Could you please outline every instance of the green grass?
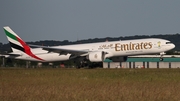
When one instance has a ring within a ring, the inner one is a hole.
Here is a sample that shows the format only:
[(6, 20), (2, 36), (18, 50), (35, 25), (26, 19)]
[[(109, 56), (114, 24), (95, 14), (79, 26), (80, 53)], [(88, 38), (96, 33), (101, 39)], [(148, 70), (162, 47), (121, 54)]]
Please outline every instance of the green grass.
[(9, 69), (1, 68), (0, 71), (0, 101), (180, 101), (180, 69), (64, 69), (56, 68), (42, 69), (44, 68), (38, 69), (31, 69), (13, 68)]

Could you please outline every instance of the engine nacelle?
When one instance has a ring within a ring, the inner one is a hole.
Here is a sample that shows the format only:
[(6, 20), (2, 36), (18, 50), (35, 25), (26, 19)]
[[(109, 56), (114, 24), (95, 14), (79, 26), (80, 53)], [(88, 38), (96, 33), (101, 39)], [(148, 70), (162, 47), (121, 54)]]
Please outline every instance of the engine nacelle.
[(110, 60), (112, 60), (114, 62), (123, 62), (127, 61), (127, 56), (122, 56), (124, 57), (111, 57)]
[(88, 59), (92, 62), (100, 62), (104, 61), (104, 52), (100, 51), (98, 52), (93, 52), (88, 55)]

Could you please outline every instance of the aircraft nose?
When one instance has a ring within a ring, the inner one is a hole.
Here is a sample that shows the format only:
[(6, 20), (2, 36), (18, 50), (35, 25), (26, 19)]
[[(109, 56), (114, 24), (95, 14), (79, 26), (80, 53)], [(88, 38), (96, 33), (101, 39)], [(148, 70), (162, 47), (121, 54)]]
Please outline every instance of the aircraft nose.
[(172, 43), (172, 49), (176, 48), (175, 47), (174, 43), (173, 45)]

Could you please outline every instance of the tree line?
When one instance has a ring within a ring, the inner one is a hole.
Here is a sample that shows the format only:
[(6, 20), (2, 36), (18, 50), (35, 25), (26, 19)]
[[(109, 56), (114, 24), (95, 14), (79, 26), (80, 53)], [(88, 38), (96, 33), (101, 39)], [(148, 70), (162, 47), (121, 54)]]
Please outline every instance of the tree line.
[[(178, 33), (174, 34), (170, 34), (162, 35), (142, 35), (128, 36), (122, 37), (124, 36), (116, 37), (112, 37), (100, 38), (88, 39), (73, 41), (74, 42), (66, 40), (61, 41), (49, 40), (38, 41), (32, 42), (26, 42), (29, 44), (39, 45), (48, 46), (66, 45), (78, 44), (89, 43), (99, 42), (103, 42), (108, 40), (109, 41), (127, 40), (136, 39), (152, 38), (160, 38), (169, 40), (177, 46), (172, 50), (176, 51), (175, 50), (177, 51), (180, 50), (180, 34)], [(11, 50), (9, 43), (4, 44), (0, 42), (0, 52), (2, 53), (6, 52), (10, 52)]]

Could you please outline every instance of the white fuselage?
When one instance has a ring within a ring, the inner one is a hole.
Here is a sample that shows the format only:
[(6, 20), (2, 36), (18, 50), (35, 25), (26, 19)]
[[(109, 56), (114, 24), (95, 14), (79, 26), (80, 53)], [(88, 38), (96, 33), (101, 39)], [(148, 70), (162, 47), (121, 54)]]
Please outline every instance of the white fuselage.
[[(174, 44), (170, 43), (170, 41), (162, 39), (154, 38), (148, 38), (150, 39), (145, 39), (127, 40), (121, 41), (103, 42), (96, 43), (82, 44), (73, 45), (59, 46), (52, 46), (55, 48), (71, 49), (76, 50), (87, 50), (90, 52), (94, 52), (101, 51), (106, 52), (105, 57), (106, 58), (121, 56), (130, 56), (135, 55), (152, 54), (159, 53), (163, 52), (168, 51), (174, 48), (175, 46)], [(32, 48), (31, 50), (33, 54), (42, 59), (44, 60), (40, 60), (30, 56), (20, 51), (12, 52), (13, 53), (17, 53), (21, 54), (21, 56), (11, 57), (12, 58), (25, 60), (34, 61), (49, 62), (58, 61), (62, 61), (69, 60), (71, 54), (64, 54), (52, 52), (49, 52), (45, 50), (42, 50), (42, 48)], [(85, 54), (81, 56), (85, 56), (89, 54)]]

